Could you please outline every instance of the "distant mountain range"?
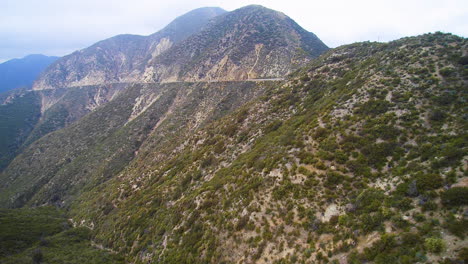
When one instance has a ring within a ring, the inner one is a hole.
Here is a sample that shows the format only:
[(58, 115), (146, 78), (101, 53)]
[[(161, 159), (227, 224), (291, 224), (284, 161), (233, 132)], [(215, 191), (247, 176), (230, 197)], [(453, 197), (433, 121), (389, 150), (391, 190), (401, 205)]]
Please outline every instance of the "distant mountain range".
[(31, 88), (33, 82), (39, 75), (43, 71), (52, 63), (60, 57), (51, 56), (47, 56), (39, 54), (33, 54), (20, 59), (13, 59), (0, 64), (0, 93), (21, 87), (26, 88)]

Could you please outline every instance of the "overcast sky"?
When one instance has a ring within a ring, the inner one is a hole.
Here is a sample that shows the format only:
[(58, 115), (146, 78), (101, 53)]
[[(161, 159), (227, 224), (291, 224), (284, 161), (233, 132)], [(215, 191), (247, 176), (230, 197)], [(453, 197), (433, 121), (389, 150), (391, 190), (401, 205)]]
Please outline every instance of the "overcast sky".
[(125, 33), (147, 35), (158, 31), (176, 17), (196, 8), (208, 6), (218, 6), (228, 11), (250, 4), (259, 4), (282, 12), (289, 16), (305, 29), (314, 33), (330, 47), (334, 47), (359, 41), (387, 41), (403, 37), (438, 31), (449, 32), (464, 37), (468, 37), (468, 0), (392, 0), (388, 1), (370, 0), (246, 0), (128, 0), (0, 0), (0, 62), (13, 58), (18, 58), (30, 54), (41, 54), (62, 56), (86, 47), (102, 39)]

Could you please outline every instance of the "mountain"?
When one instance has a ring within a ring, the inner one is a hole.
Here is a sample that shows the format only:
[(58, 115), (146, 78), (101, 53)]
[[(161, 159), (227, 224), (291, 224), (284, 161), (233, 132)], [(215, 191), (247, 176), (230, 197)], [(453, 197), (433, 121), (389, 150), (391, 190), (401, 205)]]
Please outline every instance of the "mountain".
[(281, 78), (328, 49), (314, 34), (306, 31), (284, 14), (261, 6), (248, 6), (228, 13), (218, 8), (203, 8), (192, 11), (178, 18), (161, 31), (147, 37), (128, 35), (118, 36), (98, 43), (88, 48), (64, 57), (48, 68), (34, 84), (34, 89), (39, 90), (111, 83), (194, 81), (234, 81), (258, 78)]
[(143, 81), (167, 82), (172, 81), (228, 81), (261, 78), (282, 78), (311, 59), (320, 55), (328, 49), (326, 45), (312, 33), (306, 31), (291, 19), (282, 13), (260, 6), (252, 5), (235, 10), (217, 17), (206, 26), (204, 30), (186, 39), (158, 57), (146, 67)]
[(37, 90), (63, 88), (73, 86), (99, 85), (106, 83), (115, 83), (132, 82), (140, 78), (142, 65), (144, 65), (175, 44), (183, 40), (189, 36), (201, 30), (206, 23), (215, 16), (225, 13), (223, 9), (215, 7), (207, 7), (193, 10), (177, 18), (160, 31), (148, 36), (130, 35), (120, 35), (98, 42), (90, 47), (73, 53), (64, 57), (53, 64), (36, 80), (33, 89)]
[(41, 55), (39, 54), (35, 54), (33, 55), (29, 55), (23, 58), (19, 59), (13, 59), (0, 64), (0, 93), (8, 91), (17, 88), (31, 88), (34, 80), (38, 77), (41, 72), (45, 70), (48, 66), (59, 58), (59, 57)]
[[(331, 49), (286, 76), (285, 80), (151, 83), (136, 83), (127, 85), (105, 102), (67, 126), (42, 136), (24, 148), (0, 175), (0, 207), (33, 207), (52, 205), (63, 208), (72, 225), (91, 232), (85, 246), (96, 245), (129, 263), (377, 263), (460, 262), (466, 260), (466, 211), (468, 192), (466, 169), (467, 138), (466, 129), (467, 40), (450, 34), (435, 33), (384, 43), (362, 42)], [(179, 43), (197, 43), (192, 39), (208, 32), (232, 13), (226, 13), (209, 22), (204, 29)], [(33, 252), (34, 246), (0, 260), (7, 263), (17, 263)], [(184, 49), (173, 46), (175, 61), (185, 57)], [(201, 59), (201, 65), (182, 71), (189, 76), (207, 63)], [(255, 6), (240, 10), (266, 11), (268, 18), (271, 11)]]

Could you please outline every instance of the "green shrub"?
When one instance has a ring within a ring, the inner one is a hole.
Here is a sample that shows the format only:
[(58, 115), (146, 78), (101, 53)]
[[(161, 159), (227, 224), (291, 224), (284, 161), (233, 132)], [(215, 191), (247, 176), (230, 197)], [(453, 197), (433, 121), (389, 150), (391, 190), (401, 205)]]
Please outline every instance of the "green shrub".
[(425, 211), (433, 211), (438, 209), (438, 207), (437, 203), (431, 201), (424, 203), (422, 206), (422, 210)]
[(380, 228), (381, 227), (384, 220), (383, 214), (379, 213), (372, 213), (370, 214), (366, 213), (361, 216), (360, 221), (361, 219), (361, 224), (362, 230), (366, 233), (368, 233), (375, 230)]
[(445, 247), (445, 243), (443, 239), (437, 238), (426, 238), (424, 244), (425, 248), (430, 252), (435, 253), (441, 253)]
[(346, 163), (347, 168), (353, 172), (358, 176), (362, 176), (367, 177), (371, 174), (371, 170), (367, 164), (367, 160), (361, 155), (355, 160), (348, 160)]
[(444, 112), (438, 109), (437, 109), (430, 112), (429, 117), (430, 120), (435, 122), (439, 122), (443, 120), (447, 117), (447, 114)]
[(369, 115), (374, 116), (387, 112), (389, 108), (392, 104), (385, 100), (369, 100), (361, 105), (357, 110), (357, 114)]
[(315, 131), (314, 135), (313, 133), (313, 138), (317, 140), (320, 139), (327, 137), (330, 133), (330, 131), (328, 129), (320, 127), (318, 127)]
[(335, 153), (335, 160), (340, 164), (345, 164), (348, 160), (348, 154), (345, 153), (345, 152), (338, 150)]
[(455, 70), (452, 68), (449, 67), (445, 67), (439, 70), (439, 71), (441, 75), (445, 77), (449, 77), (455, 74)]
[(345, 215), (340, 215), (338, 219), (338, 221), (339, 225), (344, 226), (348, 225), (348, 224), (350, 221), (350, 217), (348, 215), (344, 214)]
[(331, 171), (332, 172), (327, 172), (326, 180), (325, 185), (326, 186), (330, 188), (330, 187), (334, 187), (340, 184), (344, 180), (344, 176), (341, 174), (337, 172)]
[(303, 151), (298, 154), (298, 158), (299, 158), (301, 163), (306, 164), (313, 164), (314, 162), (314, 155), (309, 152), (305, 151)]
[(280, 120), (273, 120), (272, 122), (265, 127), (265, 134), (275, 131), (280, 127), (282, 126), (283, 122)]
[(446, 223), (446, 228), (453, 234), (462, 239), (464, 239), (468, 224), (468, 220), (463, 219), (459, 220), (458, 221), (454, 216), (450, 217)]
[(441, 199), (443, 204), (449, 206), (458, 206), (467, 205), (468, 203), (468, 188), (466, 187), (454, 187), (446, 191), (441, 194)]
[(373, 212), (377, 211), (382, 204), (385, 199), (385, 195), (382, 190), (370, 188), (365, 190), (357, 197), (356, 202), (357, 207), (360, 212), (366, 213)]
[(468, 249), (467, 247), (463, 247), (465, 248), (461, 249), (459, 255), (458, 254), (458, 259), (462, 260), (463, 261), (465, 262), (463, 263), (468, 263)]
[(443, 185), (443, 181), (442, 177), (438, 174), (418, 174), (416, 177), (416, 185), (419, 192), (424, 191), (432, 190), (440, 188)]
[(416, 247), (420, 244), (422, 243), (422, 239), (420, 235), (418, 233), (414, 233), (408, 232), (407, 233), (403, 233), (401, 236), (402, 242), (407, 246)]

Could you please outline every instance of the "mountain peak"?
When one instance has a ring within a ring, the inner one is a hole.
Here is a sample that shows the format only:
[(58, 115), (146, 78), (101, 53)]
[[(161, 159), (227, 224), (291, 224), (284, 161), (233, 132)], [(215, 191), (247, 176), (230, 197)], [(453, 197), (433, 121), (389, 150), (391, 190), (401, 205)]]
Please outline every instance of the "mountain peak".
[(274, 16), (283, 19), (285, 19), (289, 17), (283, 13), (279, 11), (274, 10), (261, 5), (248, 5), (232, 11), (234, 13), (239, 13), (248, 15), (249, 14), (256, 14), (264, 16)]
[[(250, 4), (252, 5), (248, 5), (237, 9), (238, 10), (245, 10), (260, 11), (264, 11), (268, 10), (273, 11), (275, 11), (264, 6), (256, 4)], [(276, 10), (275, 12), (277, 12)]]
[[(222, 14), (228, 12), (223, 9), (219, 7), (203, 7), (192, 10), (180, 16), (175, 19), (159, 32), (152, 34), (154, 35), (160, 34), (162, 32), (167, 34), (167, 33), (171, 32), (176, 34), (175, 38), (178, 40), (184, 36), (178, 36), (184, 33), (189, 32), (194, 33), (206, 24), (208, 20)], [(177, 32), (181, 34), (177, 34)]]
[(145, 82), (196, 81), (226, 81), (265, 78), (279, 78), (283, 77), (312, 58), (316, 57), (329, 48), (312, 33), (305, 30), (284, 14), (258, 5), (250, 5), (216, 17), (201, 31), (175, 46), (170, 51), (163, 54), (152, 63), (148, 65), (145, 71)]
[(261, 5), (253, 4), (252, 5), (248, 5), (237, 9), (233, 11), (242, 11), (259, 12), (279, 12)]

